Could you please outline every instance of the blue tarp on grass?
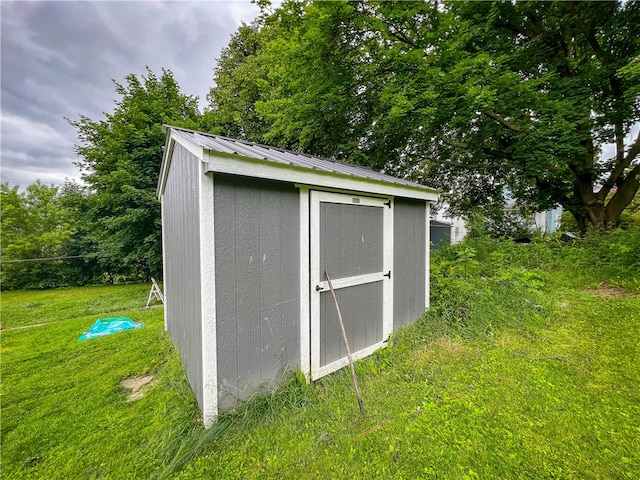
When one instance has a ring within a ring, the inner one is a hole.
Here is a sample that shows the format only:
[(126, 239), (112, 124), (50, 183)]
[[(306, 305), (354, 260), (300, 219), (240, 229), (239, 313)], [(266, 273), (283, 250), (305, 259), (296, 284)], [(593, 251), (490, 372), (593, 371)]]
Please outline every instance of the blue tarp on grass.
[(83, 341), (104, 336), (110, 335), (114, 333), (130, 330), (139, 329), (145, 324), (141, 322), (136, 322), (129, 318), (125, 317), (118, 317), (116, 318), (111, 318), (99, 319), (85, 332), (78, 338), (78, 341)]

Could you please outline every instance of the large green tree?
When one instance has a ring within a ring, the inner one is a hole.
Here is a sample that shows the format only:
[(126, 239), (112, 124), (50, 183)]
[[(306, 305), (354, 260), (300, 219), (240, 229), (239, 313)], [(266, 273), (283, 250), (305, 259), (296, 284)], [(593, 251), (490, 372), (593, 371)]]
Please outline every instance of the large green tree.
[(254, 106), (268, 86), (264, 79), (266, 75), (265, 64), (258, 54), (268, 30), (260, 28), (260, 24), (256, 21), (249, 25), (242, 24), (218, 59), (214, 74), (216, 87), (211, 90), (208, 96), (209, 106), (203, 116), (203, 122), (206, 128), (214, 133), (221, 134), (234, 138), (252, 141), (262, 141), (266, 132), (265, 125), (258, 116)]
[(91, 189), (87, 218), (91, 227), (90, 236), (99, 252), (101, 265), (107, 272), (146, 277), (160, 274), (162, 267), (160, 206), (155, 196), (164, 142), (163, 123), (197, 129), (200, 116), (195, 98), (181, 93), (172, 72), (164, 69), (159, 77), (147, 68), (146, 75), (139, 77), (133, 74), (126, 76), (124, 85), (114, 81), (116, 93), (121, 97), (112, 113), (105, 113), (105, 119), (96, 121), (84, 116), (70, 122), (77, 130), (81, 145), (76, 147), (83, 179)]
[(73, 246), (73, 238), (77, 233), (81, 220), (79, 211), (68, 202), (70, 190), (75, 185), (68, 181), (63, 187), (46, 185), (38, 181), (22, 190), (17, 185), (12, 187), (6, 182), (0, 184), (1, 232), (0, 250), (2, 259), (1, 283), (3, 289), (28, 288), (45, 288), (83, 284), (87, 278), (84, 274), (84, 259), (57, 258), (82, 255)]
[[(501, 3), (452, 3), (443, 18), (446, 25), (439, 33), (438, 49), (433, 53), (433, 66), (442, 70), (442, 82), (437, 82), (425, 127), (428, 145), (418, 140), (427, 156), (435, 160), (425, 164), (428, 176), (437, 176), (437, 169), (444, 167), (445, 178), (469, 178), (458, 173), (464, 169), (479, 172), (484, 180), (508, 188), (523, 205), (545, 209), (558, 203), (573, 214), (582, 230), (591, 225), (607, 229), (614, 225), (637, 191), (640, 180), (640, 135), (629, 136), (640, 117), (640, 103), (634, 89), (638, 85), (622, 73), (640, 56), (637, 28), (640, 23), (640, 4), (632, 2), (505, 2)], [(602, 158), (606, 143), (615, 146), (611, 158)], [(447, 158), (450, 163), (438, 164), (437, 159)]]
[[(267, 142), (370, 165), (398, 175), (407, 175), (442, 188), (453, 209), (463, 213), (482, 205), (500, 209), (507, 189), (525, 209), (545, 209), (559, 204), (572, 213), (584, 231), (590, 224), (604, 229), (613, 226), (636, 193), (640, 180), (640, 136), (631, 135), (640, 120), (639, 81), (640, 46), (636, 29), (640, 22), (640, 2), (300, 2), (286, 1), (271, 14), (264, 14), (254, 32), (254, 47), (215, 72), (233, 80), (235, 73), (254, 64), (252, 84), (262, 86), (249, 92), (242, 83), (232, 81), (211, 90), (220, 111), (233, 99), (217, 93), (232, 84), (236, 95), (246, 95), (243, 111), (261, 126), (255, 130)], [(605, 156), (606, 146), (611, 144), (614, 154)], [(239, 51), (232, 43), (229, 53)]]

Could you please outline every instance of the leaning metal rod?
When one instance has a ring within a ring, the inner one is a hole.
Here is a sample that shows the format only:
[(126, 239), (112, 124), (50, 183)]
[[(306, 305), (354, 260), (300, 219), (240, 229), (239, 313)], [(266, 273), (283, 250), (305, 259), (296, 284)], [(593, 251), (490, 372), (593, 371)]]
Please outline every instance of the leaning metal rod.
[(354, 363), (352, 358), (348, 340), (345, 329), (343, 320), (337, 299), (332, 284), (330, 277), (327, 271), (325, 269), (325, 276), (327, 280), (334, 302), (337, 312), (337, 314), (344, 342), (350, 367), (359, 407), (360, 412), (363, 417), (365, 414), (362, 398), (359, 387), (355, 370)]

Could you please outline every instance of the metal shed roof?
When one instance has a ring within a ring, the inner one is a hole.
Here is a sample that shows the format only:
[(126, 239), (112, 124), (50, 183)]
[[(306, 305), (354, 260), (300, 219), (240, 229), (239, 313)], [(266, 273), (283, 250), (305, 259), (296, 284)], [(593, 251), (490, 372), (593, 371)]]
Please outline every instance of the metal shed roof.
[[(332, 185), (323, 185), (317, 179), (328, 175), (367, 184), (385, 185), (399, 187), (401, 191), (415, 192), (406, 196), (436, 201), (438, 191), (429, 187), (375, 171), (365, 167), (249, 142), (182, 128), (164, 125), (167, 136), (167, 145), (170, 145), (171, 139), (190, 149), (194, 153), (201, 153), (200, 160), (209, 162), (209, 172), (231, 173), (293, 181), (300, 183), (316, 184), (327, 187)], [(276, 171), (273, 167), (280, 167), (276, 170), (295, 169), (298, 173), (299, 179), (294, 174), (282, 178), (274, 177), (265, 172), (270, 169)], [(252, 163), (250, 168), (241, 168), (240, 164), (232, 165), (228, 164), (235, 156), (238, 160), (251, 159), (259, 163)], [(163, 173), (166, 167), (167, 158), (170, 148), (166, 148), (163, 163)], [(161, 174), (158, 193), (161, 194), (165, 176)], [(312, 172), (317, 175), (304, 175), (305, 171)], [(361, 188), (363, 192), (371, 189)], [(255, 168), (259, 165), (264, 168)], [(373, 193), (386, 193), (381, 191)]]

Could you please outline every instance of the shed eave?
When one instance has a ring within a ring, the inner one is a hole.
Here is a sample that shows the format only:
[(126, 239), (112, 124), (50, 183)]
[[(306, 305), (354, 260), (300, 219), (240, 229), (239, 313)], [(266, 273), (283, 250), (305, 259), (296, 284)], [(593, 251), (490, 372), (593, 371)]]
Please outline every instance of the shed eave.
[(195, 144), (187, 137), (178, 130), (165, 126), (163, 126), (166, 136), (159, 176), (156, 192), (156, 197), (160, 200), (164, 192), (167, 178), (171, 163), (172, 154), (176, 143), (181, 145), (201, 161), (203, 161), (205, 157), (205, 153), (203, 148)]
[(434, 202), (438, 200), (439, 194), (434, 190), (427, 187), (409, 185), (319, 169), (302, 167), (297, 165), (275, 162), (264, 159), (246, 157), (236, 154), (227, 154), (211, 150), (205, 150), (204, 162), (208, 162), (207, 172), (229, 174), (268, 179), (328, 188), (334, 188), (369, 193), (402, 197)]

